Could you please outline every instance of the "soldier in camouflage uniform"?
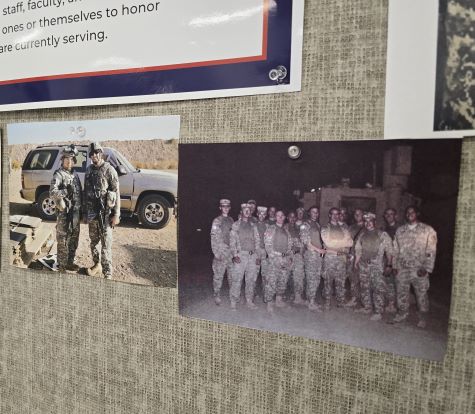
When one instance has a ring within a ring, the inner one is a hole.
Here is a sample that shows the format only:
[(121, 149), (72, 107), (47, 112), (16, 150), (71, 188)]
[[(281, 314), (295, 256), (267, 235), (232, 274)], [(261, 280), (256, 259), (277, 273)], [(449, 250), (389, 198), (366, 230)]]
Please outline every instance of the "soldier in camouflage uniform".
[[(257, 206), (257, 220), (256, 225), (259, 235), (260, 243), (257, 252), (260, 259), (260, 269), (262, 280), (262, 285), (265, 285), (269, 267), (268, 263), (267, 254), (265, 248), (264, 239), (264, 235), (267, 230), (269, 226), (266, 222), (267, 211), (267, 207), (261, 206)], [(259, 269), (258, 272), (259, 275)]]
[(305, 303), (302, 297), (304, 289), (304, 277), (305, 279), (303, 254), (304, 252), (304, 246), (300, 238), (300, 227), (296, 225), (297, 217), (294, 211), (288, 213), (288, 223), (286, 227), (292, 239), (292, 248), (293, 258), (289, 277), (291, 280), (293, 286), (294, 296), (294, 304), (303, 304)]
[(85, 196), (87, 220), (89, 228), (90, 246), (94, 265), (86, 271), (91, 276), (102, 273), (106, 279), (112, 279), (112, 230), (120, 221), (120, 203), (119, 180), (117, 172), (108, 162), (104, 161), (103, 154), (103, 147), (98, 143), (90, 144), (88, 152), (91, 159), (91, 164), (87, 169), (85, 177)]
[(418, 327), (424, 328), (426, 325), (425, 315), (429, 309), (429, 300), (428, 296), (429, 282), (429, 275), (433, 271), (435, 262), (437, 241), (437, 235), (434, 229), (430, 226), (419, 221), (419, 210), (414, 206), (409, 206), (406, 210), (406, 215), (407, 223), (397, 229), (394, 241), (394, 258), (393, 263), (396, 274), (396, 282), (397, 302), (398, 312), (392, 321), (395, 323), (403, 321), (407, 318), (409, 311), (409, 302), (410, 286), (413, 285), (419, 311), (419, 318)]
[(341, 207), (340, 210), (339, 221), (341, 224), (345, 224), (348, 225), (348, 209), (345, 207)]
[(349, 307), (353, 307), (357, 305), (358, 300), (360, 296), (359, 289), (359, 272), (357, 268), (355, 268), (355, 264), (354, 260), (355, 256), (354, 246), (355, 241), (359, 235), (363, 232), (365, 225), (363, 218), (363, 214), (364, 214), (362, 209), (356, 208), (353, 215), (354, 220), (353, 224), (349, 226), (349, 230), (351, 237), (353, 241), (353, 246), (350, 250), (350, 255), (348, 256), (346, 273), (347, 271), (347, 277), (350, 283), (350, 299), (345, 306)]
[(386, 275), (392, 274), (392, 265), (391, 267), (393, 253), (392, 240), (386, 232), (376, 229), (375, 224), (376, 216), (372, 213), (368, 213), (364, 215), (365, 225), (365, 231), (360, 232), (356, 239), (355, 246), (355, 268), (359, 270), (359, 276), (361, 295), (361, 300), (363, 307), (356, 312), (368, 313), (372, 313), (374, 304), (374, 315), (372, 315), (371, 320), (381, 320), (384, 309), (386, 289)]
[(319, 211), (318, 207), (314, 206), (309, 209), (309, 214), (310, 218), (303, 223), (300, 227), (300, 235), (302, 243), (305, 247), (304, 257), (304, 261), (306, 284), (306, 293), (309, 309), (318, 311), (322, 310), (316, 301), (316, 294), (319, 286), (322, 273), (322, 268), (323, 256), (325, 252), (321, 237), (321, 227), (318, 221), (319, 219)]
[(279, 307), (285, 307), (286, 305), (282, 298), (285, 292), (292, 263), (292, 238), (288, 230), (284, 227), (285, 215), (283, 211), (276, 211), (276, 221), (275, 225), (270, 225), (264, 236), (265, 246), (269, 261), (269, 272), (266, 283), (264, 287), (264, 299), (267, 304), (267, 310), (272, 313), (273, 311), (273, 300), (275, 295), (275, 304)]
[(321, 235), (326, 251), (323, 262), (323, 276), (324, 282), (323, 295), (325, 302), (325, 310), (330, 310), (333, 281), (335, 284), (335, 289), (337, 302), (339, 307), (343, 307), (345, 303), (345, 291), (346, 269), (347, 256), (349, 251), (353, 244), (347, 225), (339, 223), (339, 209), (334, 207), (329, 210), (329, 223), (321, 229)]
[(225, 272), (227, 272), (228, 284), (231, 285), (232, 263), (232, 255), (230, 249), (230, 232), (234, 220), (228, 215), (231, 208), (231, 202), (227, 199), (221, 199), (219, 203), (220, 207), (221, 215), (215, 218), (212, 223), (210, 236), (211, 238), (211, 246), (214, 257), (212, 265), (213, 273), (213, 285), (214, 297), (216, 305), (220, 305), (221, 303), (220, 293)]
[(80, 181), (78, 176), (73, 170), (78, 152), (74, 145), (72, 145), (64, 148), (61, 156), (62, 164), (60, 168), (54, 172), (50, 187), (50, 196), (55, 202), (57, 219), (56, 230), (58, 270), (62, 271), (66, 270), (75, 271), (79, 271), (79, 266), (74, 263), (77, 248), (79, 239), (81, 214), (81, 194), (82, 190)]
[[(390, 237), (393, 242), (394, 238), (399, 225), (396, 220), (397, 216), (396, 210), (392, 208), (387, 208), (384, 213), (384, 218), (385, 224), (382, 228)], [(396, 284), (394, 270), (391, 274), (386, 277), (387, 287), (387, 299), (388, 303), (385, 311), (392, 313), (396, 312)]]
[(236, 310), (236, 305), (240, 299), (241, 289), (243, 278), (245, 279), (245, 294), (247, 305), (250, 309), (255, 309), (256, 305), (254, 304), (255, 286), (259, 268), (261, 261), (258, 252), (260, 244), (259, 234), (256, 225), (250, 221), (251, 210), (249, 204), (245, 203), (241, 205), (241, 218), (232, 225), (230, 236), (230, 245), (233, 263), (232, 280), (230, 291), (230, 295), (231, 309)]

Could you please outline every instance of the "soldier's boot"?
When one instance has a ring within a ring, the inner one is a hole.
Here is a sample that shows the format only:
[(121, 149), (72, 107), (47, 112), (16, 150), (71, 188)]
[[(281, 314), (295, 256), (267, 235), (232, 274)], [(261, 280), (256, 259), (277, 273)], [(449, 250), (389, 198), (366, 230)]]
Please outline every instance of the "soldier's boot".
[(417, 324), (417, 327), (422, 329), (426, 328), (427, 323), (426, 322), (425, 316), (421, 314), (419, 314), (419, 320)]
[(370, 320), (375, 321), (380, 321), (382, 319), (382, 315), (378, 313), (373, 314), (370, 318)]
[(87, 274), (90, 276), (95, 276), (99, 274), (102, 274), (102, 267), (101, 263), (96, 263), (95, 265), (90, 268), (87, 269)]
[(274, 310), (273, 306), (273, 302), (271, 301), (269, 302), (267, 302), (266, 309), (267, 307), (267, 312), (271, 314), (273, 314)]
[(359, 313), (368, 314), (372, 313), (372, 310), (370, 308), (366, 308), (362, 307), (363, 308), (355, 309), (354, 311), (355, 313)]
[(355, 297), (353, 297), (347, 302), (346, 302), (344, 306), (347, 307), (355, 307), (357, 305), (357, 301)]
[(276, 295), (276, 299), (275, 304), (276, 307), (284, 308), (288, 306), (287, 305), (283, 300), (282, 296), (280, 295)]
[(389, 302), (385, 309), (385, 312), (390, 313), (395, 313), (397, 310), (395, 306), (394, 302), (390, 302), (390, 304)]
[(67, 270), (77, 272), (80, 268), (81, 267), (73, 263), (71, 263), (69, 264), (64, 268)]
[(302, 305), (306, 302), (302, 299), (302, 297), (300, 293), (295, 293), (295, 297), (293, 301), (294, 304), (298, 305)]
[(236, 301), (232, 300), (230, 302), (230, 306), (231, 310), (236, 311)]
[(215, 294), (214, 299), (215, 304), (218, 306), (221, 304), (221, 299), (219, 293), (217, 294)]
[(408, 316), (407, 314), (402, 314), (398, 313), (392, 320), (390, 323), (398, 323), (402, 322), (406, 320)]
[(255, 305), (251, 299), (247, 299), (247, 307), (250, 309), (254, 310), (258, 308), (257, 305)]
[(311, 311), (316, 311), (321, 312), (322, 310), (322, 309), (316, 302), (314, 298), (311, 298), (308, 304), (308, 309)]

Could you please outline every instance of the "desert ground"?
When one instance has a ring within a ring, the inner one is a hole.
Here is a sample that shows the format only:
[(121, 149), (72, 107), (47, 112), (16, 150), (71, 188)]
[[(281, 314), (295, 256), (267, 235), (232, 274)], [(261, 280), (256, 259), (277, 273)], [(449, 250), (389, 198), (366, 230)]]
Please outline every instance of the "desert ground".
[[(158, 230), (145, 229), (139, 226), (136, 218), (123, 218), (122, 223), (113, 230), (113, 280), (129, 283), (165, 287), (176, 287), (176, 260), (177, 240), (176, 233), (177, 225), (176, 220), (173, 216), (171, 221), (164, 229)], [(9, 194), (10, 206), (10, 215), (19, 214), (37, 216), (35, 207), (29, 202), (22, 199), (19, 192), (21, 185), (21, 170), (12, 169), (10, 176)], [(78, 272), (88, 278), (84, 269), (93, 265), (89, 245), (88, 228), (87, 224), (81, 224), (79, 246), (77, 252), (76, 263), (83, 268)], [(37, 262), (33, 262), (30, 267), (50, 271)], [(51, 227), (55, 238), (55, 222), (44, 222), (44, 225)], [(51, 252), (55, 252), (56, 246), (55, 242)]]

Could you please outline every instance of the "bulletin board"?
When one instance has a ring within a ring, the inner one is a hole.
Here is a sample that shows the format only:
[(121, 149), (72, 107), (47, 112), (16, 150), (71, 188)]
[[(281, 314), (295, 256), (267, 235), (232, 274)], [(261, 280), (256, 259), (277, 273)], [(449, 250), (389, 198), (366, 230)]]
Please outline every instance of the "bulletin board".
[[(447, 354), (442, 362), (433, 362), (338, 344), (181, 317), (178, 312), (178, 292), (176, 288), (156, 288), (94, 280), (83, 276), (36, 274), (8, 267), (9, 245), (8, 231), (2, 231), (2, 280), (0, 284), (0, 374), (0, 412), (74, 412), (279, 413), (354, 413), (358, 412), (439, 413), (468, 413), (474, 410), (474, 370), (475, 286), (473, 282), (475, 221), (471, 207), (475, 199), (475, 140), (467, 137), (463, 142), (461, 175), (457, 213), (452, 296)], [(157, 115), (181, 115), (180, 143), (189, 144), (232, 142), (383, 139), (388, 1), (373, 0), (343, 3), (332, 0), (306, 1), (305, 8), (301, 92), (243, 97), (233, 97), (192, 101), (35, 110), (0, 113), (0, 126), (3, 130), (8, 123)], [(2, 223), (8, 223), (8, 151), (6, 137), (2, 136)]]

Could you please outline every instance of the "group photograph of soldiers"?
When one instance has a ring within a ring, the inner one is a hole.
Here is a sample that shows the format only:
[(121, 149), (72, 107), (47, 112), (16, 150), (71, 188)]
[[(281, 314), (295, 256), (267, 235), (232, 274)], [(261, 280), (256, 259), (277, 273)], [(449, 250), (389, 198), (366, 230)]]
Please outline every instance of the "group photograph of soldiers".
[[(202, 172), (193, 162), (202, 155), (197, 146), (183, 145), (180, 149), (180, 178), (179, 279), (180, 311), (184, 315), (266, 330), (325, 340), (431, 359), (441, 359), (445, 351), (450, 300), (453, 243), (461, 147), (457, 142), (425, 140), (412, 143), (406, 141), (345, 143), (322, 142), (289, 144), (279, 143), (257, 144), (216, 144), (204, 149), (211, 167)], [(186, 185), (188, 172), (194, 175), (192, 187)], [(194, 207), (188, 217), (188, 203)]]
[[(168, 121), (159, 116), (145, 119), (139, 118), (84, 121), (79, 124), (67, 121), (9, 125), (8, 133), (10, 162), (10, 222), (11, 264), (17, 267), (50, 273), (56, 272), (152, 286), (176, 287), (176, 217), (178, 150), (178, 139), (147, 138), (156, 134), (179, 134), (179, 118)], [(108, 132), (108, 139), (97, 140)], [(160, 157), (170, 157), (166, 164)], [(163, 123), (172, 125), (166, 128)]]

